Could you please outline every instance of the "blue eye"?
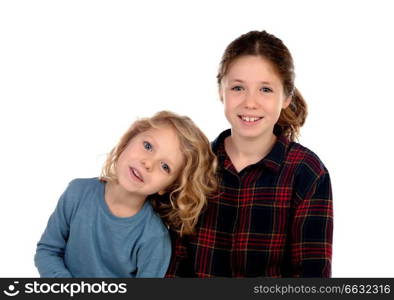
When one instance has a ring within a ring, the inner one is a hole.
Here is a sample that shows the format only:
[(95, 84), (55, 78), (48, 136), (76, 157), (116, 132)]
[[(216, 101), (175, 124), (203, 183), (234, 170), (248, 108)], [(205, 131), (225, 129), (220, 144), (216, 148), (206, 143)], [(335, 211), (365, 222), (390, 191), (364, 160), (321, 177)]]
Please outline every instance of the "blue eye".
[(153, 147), (149, 142), (145, 141), (143, 143), (144, 148), (149, 151), (152, 151)]
[(241, 91), (243, 88), (240, 86), (235, 86), (231, 88), (231, 90), (236, 91)]
[(270, 93), (274, 91), (270, 88), (266, 87), (263, 87), (259, 90), (263, 91), (261, 92)]
[(168, 173), (170, 173), (170, 166), (169, 168), (168, 164), (164, 163), (161, 163), (162, 165), (163, 170), (167, 172)]

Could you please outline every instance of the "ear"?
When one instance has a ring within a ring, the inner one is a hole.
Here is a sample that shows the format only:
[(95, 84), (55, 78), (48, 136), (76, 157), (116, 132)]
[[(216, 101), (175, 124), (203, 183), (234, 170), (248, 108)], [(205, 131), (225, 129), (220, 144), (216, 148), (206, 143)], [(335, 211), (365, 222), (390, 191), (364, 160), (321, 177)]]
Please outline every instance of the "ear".
[(288, 96), (284, 101), (282, 105), (282, 109), (286, 109), (290, 104), (292, 100), (292, 96)]

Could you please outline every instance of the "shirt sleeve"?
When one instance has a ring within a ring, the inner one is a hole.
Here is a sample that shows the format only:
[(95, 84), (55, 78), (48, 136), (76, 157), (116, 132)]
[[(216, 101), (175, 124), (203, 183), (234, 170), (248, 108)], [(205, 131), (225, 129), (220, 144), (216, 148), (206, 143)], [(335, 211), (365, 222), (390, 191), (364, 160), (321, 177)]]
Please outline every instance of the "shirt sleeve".
[(319, 176), (303, 197), (296, 193), (297, 203), (295, 207), (294, 212), (291, 230), (291, 244), (290, 244), (292, 271), (291, 276), (296, 277), (331, 277), (332, 240), (333, 232), (333, 206), (331, 184), (329, 175), (326, 170)]
[(59, 200), (55, 210), (50, 217), (47, 226), (38, 243), (34, 260), (41, 277), (62, 277), (69, 278), (73, 276), (66, 267), (64, 261), (64, 257), (66, 242), (68, 238), (71, 213), (71, 204), (68, 198), (68, 188), (62, 195)]
[(152, 237), (145, 241), (141, 246), (138, 252), (137, 259), (137, 272), (136, 277), (149, 278), (163, 277), (166, 273), (169, 263), (171, 255), (171, 243), (168, 231), (159, 236)]

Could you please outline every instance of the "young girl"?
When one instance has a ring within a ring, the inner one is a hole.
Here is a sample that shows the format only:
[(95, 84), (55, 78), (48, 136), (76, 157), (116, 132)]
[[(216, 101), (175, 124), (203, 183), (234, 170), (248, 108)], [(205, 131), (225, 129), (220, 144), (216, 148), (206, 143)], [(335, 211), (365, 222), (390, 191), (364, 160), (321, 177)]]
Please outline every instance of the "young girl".
[(327, 170), (316, 154), (295, 142), (307, 114), (306, 103), (294, 85), (294, 69), (291, 54), (281, 40), (266, 32), (252, 31), (237, 38), (225, 50), (217, 76), (220, 98), (224, 106), (224, 113), (231, 126), (229, 130), (222, 132), (212, 145), (213, 151), (218, 156), (220, 185), (217, 197), (208, 199), (208, 209), (201, 215), (195, 235), (182, 239), (173, 233), (175, 250), (167, 276), (187, 276), (210, 277), (218, 276), (245, 277), (259, 276), (272, 277), (330, 277), (331, 271), (333, 212), (330, 178)]
[(37, 246), (35, 263), (42, 277), (164, 277), (171, 255), (171, 244), (167, 228), (152, 208), (153, 203), (168, 225), (181, 236), (192, 233), (200, 213), (206, 202), (206, 195), (215, 189), (216, 158), (210, 149), (209, 141), (190, 119), (163, 110), (151, 118), (137, 120), (123, 136), (116, 147), (111, 151), (103, 168), (101, 178), (83, 179), (76, 179), (71, 182), (61, 197)]

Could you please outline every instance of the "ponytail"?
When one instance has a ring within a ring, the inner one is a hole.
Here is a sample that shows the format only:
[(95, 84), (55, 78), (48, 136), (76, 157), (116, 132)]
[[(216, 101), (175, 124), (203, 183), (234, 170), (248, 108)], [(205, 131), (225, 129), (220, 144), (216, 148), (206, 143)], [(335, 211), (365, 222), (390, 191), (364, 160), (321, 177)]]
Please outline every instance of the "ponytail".
[(298, 138), (300, 133), (300, 129), (303, 125), (306, 119), (307, 115), (307, 105), (304, 99), (299, 91), (295, 87), (291, 101), (287, 108), (283, 109), (281, 113), (277, 124), (282, 128), (282, 132), (290, 141), (294, 141)]

